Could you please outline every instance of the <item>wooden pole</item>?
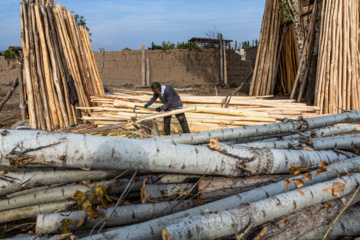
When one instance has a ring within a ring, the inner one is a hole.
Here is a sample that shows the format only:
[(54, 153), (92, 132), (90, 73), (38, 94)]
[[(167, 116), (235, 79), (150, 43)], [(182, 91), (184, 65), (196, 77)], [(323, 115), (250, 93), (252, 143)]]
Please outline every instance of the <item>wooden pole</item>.
[(46, 129), (50, 131), (52, 130), (51, 122), (49, 112), (49, 108), (48, 104), (47, 95), (45, 91), (45, 85), (43, 77), (40, 52), (39, 39), (37, 28), (36, 20), (35, 16), (34, 5), (31, 5), (30, 8), (32, 15), (32, 24), (34, 39), (35, 50), (36, 60), (36, 67), (39, 85), (40, 85), (41, 99), (43, 106), (43, 112), (45, 119)]
[(28, 20), (27, 7), (28, 9), (27, 3), (23, 2), (22, 7), (22, 18), (24, 23), (23, 27), (25, 42), (24, 40), (25, 45), (23, 45), (24, 63), (24, 70), (26, 78), (25, 80), (26, 84), (26, 88), (28, 100), (28, 104), (29, 122), (30, 127), (36, 128), (37, 127), (37, 123), (36, 116), (34, 99), (32, 86), (29, 59), (29, 47), (30, 43), (29, 42)]
[(64, 122), (65, 126), (67, 127), (71, 126), (69, 124), (68, 114), (66, 110), (65, 102), (62, 94), (62, 90), (60, 84), (58, 71), (55, 56), (54, 49), (51, 43), (49, 24), (47, 14), (47, 10), (46, 12), (45, 6), (41, 6), (41, 10), (44, 17), (45, 32), (47, 40), (47, 44), (50, 55), (50, 58), (52, 66), (53, 78), (59, 104), (60, 109)]
[(226, 56), (227, 58), (226, 49), (226, 42), (224, 42), (223, 47), (224, 57), (223, 55), (224, 61), (224, 84), (226, 88), (228, 86), (228, 82), (227, 67), (227, 61)]
[(150, 86), (150, 81), (151, 83), (150, 76), (150, 63), (149, 58), (146, 58), (146, 86)]
[(223, 49), (223, 43), (224, 45), (223, 41), (222, 34), (220, 34), (219, 44), (220, 58), (220, 77), (219, 81), (220, 80), (219, 84), (221, 85), (224, 84), (224, 66)]
[(63, 100), (65, 103), (67, 117), (68, 115), (69, 126), (74, 124), (72, 113), (70, 106), (69, 99), (69, 91), (67, 82), (68, 76), (66, 64), (63, 63), (64, 58), (59, 43), (59, 38), (54, 20), (53, 13), (50, 6), (46, 6), (44, 10), (45, 11), (47, 11), (48, 19), (49, 20), (50, 32), (49, 34), (51, 38), (54, 45), (54, 52), (56, 63), (57, 69), (59, 70), (61, 82), (59, 79), (59, 85), (63, 91), (64, 94), (61, 94), (65, 101)]
[(37, 116), (38, 122), (38, 127), (36, 128), (46, 130), (47, 128), (46, 122), (45, 120), (44, 109), (42, 99), (40, 92), (39, 81), (36, 65), (37, 65), (36, 60), (35, 54), (34, 31), (33, 27), (35, 26), (35, 16), (33, 15), (33, 11), (31, 11), (31, 7), (35, 4), (31, 4), (29, 8), (28, 7), (29, 23), (29, 29), (30, 43), (29, 47), (30, 51), (30, 63), (32, 78), (33, 87), (35, 99)]
[(42, 57), (42, 62), (46, 85), (47, 95), (51, 116), (52, 124), (53, 124), (52, 128), (54, 129), (58, 129), (60, 125), (59, 124), (59, 119), (57, 113), (57, 109), (56, 109), (54, 93), (51, 80), (49, 61), (49, 57), (46, 43), (45, 38), (45, 34), (43, 28), (41, 17), (38, 5), (34, 5), (34, 9), (35, 13), (38, 32), (39, 34), (40, 42)]
[(142, 86), (146, 86), (146, 68), (145, 51), (145, 46), (143, 43), (141, 46), (141, 82)]

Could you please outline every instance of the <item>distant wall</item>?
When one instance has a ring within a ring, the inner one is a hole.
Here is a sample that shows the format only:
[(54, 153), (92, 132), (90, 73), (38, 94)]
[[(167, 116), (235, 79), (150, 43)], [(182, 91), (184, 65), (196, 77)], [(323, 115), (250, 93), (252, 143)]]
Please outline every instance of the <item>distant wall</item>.
[[(150, 64), (150, 82), (157, 81), (163, 84), (171, 84), (177, 87), (183, 87), (197, 85), (213, 85), (217, 83), (219, 78), (220, 59), (218, 50), (210, 49), (206, 49), (199, 52), (195, 51), (182, 50), (178, 49), (164, 51), (160, 50), (146, 50), (146, 58), (149, 58)], [(118, 86), (128, 84), (136, 86), (141, 86), (141, 50), (124, 50), (113, 52), (98, 52), (94, 53), (96, 62), (99, 70), (102, 81), (106, 85)], [(245, 80), (252, 71), (252, 65), (251, 61), (242, 61), (240, 56), (231, 50), (227, 50), (228, 83), (234, 86), (238, 86), (241, 82)]]
[(16, 77), (18, 77), (18, 73), (19, 73), (16, 63), (10, 62), (9, 62), (2, 56), (0, 56), (0, 84), (4, 84), (13, 83)]

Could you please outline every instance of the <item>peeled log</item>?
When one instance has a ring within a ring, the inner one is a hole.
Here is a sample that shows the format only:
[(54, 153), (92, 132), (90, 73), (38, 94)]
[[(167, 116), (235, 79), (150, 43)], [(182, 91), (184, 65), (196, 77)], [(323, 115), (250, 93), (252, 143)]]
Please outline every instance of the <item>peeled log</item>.
[(153, 138), (157, 141), (178, 143), (189, 144), (199, 144), (209, 142), (210, 139), (214, 138), (219, 139), (219, 141), (230, 139), (261, 136), (264, 135), (269, 135), (293, 132), (302, 132), (304, 131), (322, 127), (328, 125), (332, 125), (342, 123), (347, 123), (360, 121), (360, 111), (355, 111), (334, 115), (324, 116), (315, 118), (305, 119), (300, 119), (293, 121), (283, 122), (258, 126), (242, 127), (229, 129), (209, 131), (209, 132), (194, 133), (175, 135)]
[[(185, 145), (134, 139), (126, 139), (107, 137), (37, 131), (22, 131), (0, 130), (0, 144), (1, 160), (0, 167), (19, 167), (27, 165), (50, 165), (54, 167), (85, 168), (109, 170), (120, 169), (160, 172), (167, 172), (232, 176), (242, 176), (251, 174), (268, 173), (272, 174), (288, 172), (287, 163), (295, 167), (298, 163), (304, 166), (311, 166), (316, 165), (322, 161), (331, 162), (345, 160), (348, 156), (330, 151), (321, 151), (317, 152), (307, 151), (270, 150), (266, 149), (262, 151), (250, 149), (242, 151), (235, 149), (234, 153), (239, 155), (230, 155), (223, 152), (214, 151), (202, 146)], [(266, 156), (269, 166), (260, 163)], [(246, 162), (252, 159), (256, 155), (256, 161)], [(242, 163), (247, 165), (245, 169), (241, 169)]]
[[(36, 187), (36, 186), (40, 186), (56, 184), (61, 184), (70, 183), (78, 181), (92, 180), (117, 177), (116, 176), (121, 174), (121, 171), (92, 171), (70, 170), (61, 170), (53, 169), (55, 170), (43, 171), (26, 171), (10, 172), (2, 175), (2, 179), (0, 179), (0, 186), (4, 186), (0, 190), (0, 196), (4, 195), (18, 191)], [(11, 179), (11, 181), (7, 181), (3, 179)]]
[[(284, 180), (276, 183), (272, 184), (233, 196), (184, 211), (159, 218), (135, 225), (122, 227), (115, 230), (85, 238), (87, 240), (101, 240), (124, 239), (134, 240), (147, 239), (161, 239), (161, 230), (164, 226), (186, 220), (190, 218), (207, 214), (209, 211), (222, 211), (240, 206), (242, 204), (254, 202), (282, 193), (296, 189), (295, 184), (290, 184), (286, 190)], [(327, 172), (315, 177), (316, 171), (312, 172), (313, 176), (312, 180), (304, 181), (304, 186), (309, 186), (321, 182), (336, 178), (335, 169), (339, 175), (346, 175), (345, 167), (350, 172), (357, 171), (360, 163), (360, 156), (349, 160), (343, 163), (338, 163), (331, 165), (332, 169), (327, 169)], [(290, 178), (289, 180), (301, 179), (304, 177), (302, 176)]]
[[(333, 227), (326, 239), (329, 240), (341, 239), (343, 236), (352, 237), (354, 238), (360, 236), (360, 206), (354, 206), (343, 213)], [(299, 239), (305, 240), (318, 239), (322, 239), (330, 226), (331, 225), (325, 225), (327, 226), (322, 226), (308, 233), (304, 236), (300, 237)]]
[(4, 211), (0, 211), (0, 223), (4, 223), (18, 220), (23, 219), (35, 217), (40, 214), (44, 214), (51, 213), (61, 210), (65, 210), (69, 207), (73, 206), (75, 202), (71, 202), (66, 200), (66, 201), (50, 203), (32, 206), (15, 209)]
[(338, 197), (330, 193), (322, 191), (332, 187), (336, 184), (342, 184), (344, 189), (336, 192), (339, 196), (343, 196), (356, 190), (360, 182), (360, 173), (356, 173), (350, 176), (346, 176), (341, 179), (337, 179), (317, 184), (289, 192), (277, 195), (267, 199), (247, 204), (240, 207), (218, 213), (195, 218), (164, 227), (162, 233), (163, 239), (214, 239), (236, 234), (246, 233), (247, 230), (273, 220), (274, 219), (300, 210)]
[[(187, 195), (192, 196), (196, 193), (197, 193), (197, 187), (194, 186), (194, 184), (189, 183), (187, 184), (171, 184), (149, 185), (145, 185), (141, 190), (141, 203), (152, 202), (167, 201), (174, 200), (181, 196), (186, 197)], [(189, 190), (194, 189), (191, 191)]]
[[(127, 206), (121, 206), (117, 208), (112, 216), (107, 221), (106, 227), (113, 227), (132, 224), (150, 220), (156, 216), (160, 217), (166, 215), (170, 212), (172, 213), (182, 211), (196, 206), (197, 205), (196, 201), (187, 201), (185, 202), (177, 201), (172, 202), (152, 203)], [(82, 229), (91, 229), (100, 221), (108, 218), (113, 208), (106, 209), (99, 209), (99, 217), (95, 219), (87, 220), (86, 213), (85, 211), (77, 211), (57, 213), (41, 215), (37, 216), (36, 229), (36, 233), (39, 234), (62, 233), (62, 226), (61, 221), (64, 219), (68, 219), (72, 222), (68, 225), (71, 231)], [(79, 222), (86, 219), (84, 224), (78, 227)], [(99, 228), (102, 225), (98, 225)]]
[(254, 189), (274, 183), (283, 180), (290, 175), (257, 175), (255, 176), (246, 177), (238, 178), (214, 177), (206, 177), (202, 179), (199, 183), (198, 192), (199, 192), (198, 199), (199, 203), (203, 204), (211, 202), (231, 196)]

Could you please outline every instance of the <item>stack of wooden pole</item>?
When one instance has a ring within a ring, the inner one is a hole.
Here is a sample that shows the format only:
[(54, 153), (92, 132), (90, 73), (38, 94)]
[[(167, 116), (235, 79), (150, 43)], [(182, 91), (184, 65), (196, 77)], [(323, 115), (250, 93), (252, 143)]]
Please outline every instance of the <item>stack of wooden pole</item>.
[(348, 110), (359, 109), (360, 84), (359, 73), (359, 57), (358, 46), (359, 24), (359, 3), (355, 0), (347, 1), (324, 1), (322, 12), (322, 20), (321, 33), (319, 47), (319, 51), (316, 86), (315, 93), (315, 105), (321, 107), (321, 113), (336, 113), (341, 111), (339, 108)]
[[(55, 5), (53, 1), (42, 2), (31, 0), (24, 0), (20, 5), (20, 12), (22, 28), (22, 43), (24, 59), (24, 79), (30, 126), (34, 128), (52, 130), (70, 126), (77, 123), (74, 105), (78, 104), (79, 106), (90, 107), (90, 96), (104, 96), (104, 90), (99, 75), (91, 46), (89, 35), (86, 29), (81, 27), (76, 26), (74, 15), (59, 4)], [(88, 115), (89, 111), (83, 110), (81, 115)]]
[[(268, 237), (275, 235), (280, 239), (295, 239), (321, 226), (326, 225), (342, 211), (360, 202), (359, 187), (360, 176), (359, 171), (360, 159), (357, 155), (360, 134), (343, 136), (350, 131), (338, 131), (339, 136), (324, 137), (320, 130), (330, 125), (360, 121), (360, 111), (340, 114), (236, 129), (186, 134), (142, 140), (40, 131), (24, 131), (0, 130), (0, 150), (2, 157), (0, 164), (0, 238), (13, 237), (31, 239), (30, 235), (18, 235), (20, 228), (36, 232), (38, 237), (58, 238), (57, 234), (90, 240), (99, 239), (162, 239), (207, 239), (214, 239), (237, 234), (251, 234), (245, 239), (253, 239), (257, 235)], [(267, 139), (250, 143), (229, 145), (229, 141), (240, 136), (249, 138), (270, 137), (277, 133), (289, 137), (294, 136), (294, 132), (298, 134), (297, 140), (280, 141)], [(318, 135), (303, 136), (309, 131), (319, 131)], [(341, 233), (351, 235), (346, 226)], [(359, 225), (359, 218), (353, 217), (354, 224)], [(356, 127), (350, 123), (351, 132), (356, 131)], [(16, 150), (21, 145), (21, 151)]]
[(276, 58), (278, 50), (279, 35), (281, 20), (280, 22), (279, 5), (278, 1), (267, 0), (266, 3), (261, 30), (257, 57), (249, 95), (253, 96), (266, 95), (270, 95), (271, 90), (274, 77), (274, 73), (276, 62)]
[[(300, 58), (299, 55), (299, 51), (296, 39), (294, 25), (290, 24), (284, 36), (283, 45), (281, 51), (281, 55), (279, 64), (278, 83), (279, 83), (278, 88), (279, 88), (278, 92), (282, 92), (288, 94), (290, 94), (293, 86)], [(285, 31), (285, 28), (282, 30)]]
[[(317, 107), (307, 106), (304, 104), (295, 103), (295, 100), (282, 99), (266, 99), (272, 96), (261, 97), (233, 96), (231, 99), (227, 108), (221, 108), (226, 104), (222, 104), (224, 97), (197, 96), (185, 94), (180, 94), (184, 107), (181, 111), (185, 112), (191, 132), (197, 132), (243, 126), (258, 125), (277, 122), (285, 118), (290, 119), (297, 119), (299, 116), (308, 117), (316, 115)], [(151, 92), (117, 89), (120, 90), (112, 95), (107, 95), (103, 97), (92, 97), (91, 101), (97, 103), (99, 107), (81, 108), (93, 111), (90, 117), (84, 116), (83, 120), (92, 122), (99, 127), (133, 120), (136, 118), (137, 121), (153, 119), (160, 123), (163, 121), (164, 113), (159, 114), (153, 110), (146, 109), (142, 108), (149, 100), (152, 96)], [(181, 129), (177, 120), (173, 117), (172, 121), (173, 127), (173, 132), (177, 132)], [(159, 100), (150, 107), (155, 108), (162, 105)], [(163, 124), (158, 124), (161, 130)], [(134, 113), (134, 109), (135, 105), (138, 106)], [(171, 116), (175, 113), (169, 113)]]

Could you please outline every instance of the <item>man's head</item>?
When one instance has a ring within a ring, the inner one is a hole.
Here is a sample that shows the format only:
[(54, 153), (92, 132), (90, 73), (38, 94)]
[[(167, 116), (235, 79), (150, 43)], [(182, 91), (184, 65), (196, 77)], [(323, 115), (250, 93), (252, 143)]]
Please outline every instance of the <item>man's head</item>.
[(161, 84), (158, 82), (154, 82), (151, 84), (151, 88), (153, 92), (157, 94), (161, 93)]

